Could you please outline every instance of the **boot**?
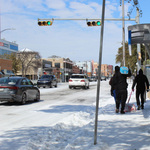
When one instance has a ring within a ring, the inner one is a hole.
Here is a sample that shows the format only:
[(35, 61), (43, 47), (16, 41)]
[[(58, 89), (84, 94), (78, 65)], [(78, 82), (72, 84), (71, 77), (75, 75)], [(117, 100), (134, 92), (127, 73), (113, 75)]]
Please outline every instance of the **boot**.
[(144, 105), (141, 105), (141, 109), (144, 109)]
[(138, 105), (137, 110), (140, 110), (140, 105)]
[(119, 111), (120, 110), (116, 108), (116, 111), (114, 112), (118, 113)]
[(124, 108), (121, 108), (121, 112), (119, 113), (124, 114), (125, 114)]

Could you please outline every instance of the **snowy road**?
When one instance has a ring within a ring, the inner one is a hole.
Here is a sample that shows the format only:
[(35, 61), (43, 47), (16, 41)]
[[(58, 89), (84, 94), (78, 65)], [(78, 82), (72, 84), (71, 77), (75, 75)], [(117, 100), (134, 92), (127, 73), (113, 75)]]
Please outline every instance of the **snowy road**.
[[(70, 90), (67, 83), (65, 84), (60, 84), (59, 83), (58, 88), (54, 88), (48, 89), (40, 88), (41, 95), (41, 99), (40, 102), (28, 102), (24, 105), (20, 105), (15, 103), (0, 103), (0, 121), (1, 119), (0, 128), (0, 141), (2, 145), (6, 145), (7, 149), (12, 149), (12, 145), (13, 145), (13, 149), (18, 149), (22, 144), (24, 145), (30, 137), (30, 132), (35, 129), (39, 130), (41, 126), (47, 127), (52, 126), (73, 113), (86, 109), (94, 102), (96, 101), (96, 82), (92, 82), (89, 90), (81, 89), (74, 89)], [(21, 137), (18, 137), (18, 132), (20, 132), (24, 138), (24, 140), (23, 141)]]
[[(94, 146), (95, 111), (96, 91), (96, 82), (90, 83), (94, 85), (92, 85), (89, 90), (77, 89), (69, 90), (67, 84), (62, 84), (57, 87), (59, 88), (45, 89), (40, 88), (41, 94), (41, 101), (36, 103), (34, 102), (30, 102), (25, 105), (21, 105), (11, 104), (12, 105), (4, 104), (0, 104), (0, 150), (150, 150), (150, 99), (147, 99), (144, 110), (137, 110), (132, 112), (128, 112), (123, 115), (119, 113), (117, 115), (115, 112), (115, 105), (114, 98), (110, 96), (110, 87), (108, 81), (102, 81), (100, 89), (99, 111), (98, 118), (97, 144)], [(136, 106), (135, 92), (133, 92), (131, 97), (130, 104), (134, 104)], [(131, 88), (132, 82), (128, 81), (128, 93), (131, 93)]]

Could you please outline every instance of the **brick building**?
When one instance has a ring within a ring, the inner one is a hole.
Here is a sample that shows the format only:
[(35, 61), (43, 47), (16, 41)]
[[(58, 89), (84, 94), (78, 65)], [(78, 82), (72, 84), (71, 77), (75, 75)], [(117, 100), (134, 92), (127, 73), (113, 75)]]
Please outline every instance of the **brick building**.
[[(18, 44), (17, 44), (14, 42), (10, 42), (3, 39), (0, 39), (0, 72), (2, 71), (3, 72), (5, 73), (5, 76), (14, 75), (12, 72), (12, 61), (8, 59), (7, 59), (5, 54), (7, 54), (16, 53), (18, 50)], [(1, 72), (0, 74), (1, 74), (2, 77), (2, 73)]]

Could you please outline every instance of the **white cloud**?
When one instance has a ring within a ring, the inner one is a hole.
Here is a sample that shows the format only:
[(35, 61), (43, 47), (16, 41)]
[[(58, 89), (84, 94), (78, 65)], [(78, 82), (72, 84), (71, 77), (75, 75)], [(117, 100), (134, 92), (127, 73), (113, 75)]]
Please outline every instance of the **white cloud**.
[(62, 1), (64, 0), (46, 0), (45, 3), (49, 8), (56, 9), (64, 9), (66, 6), (65, 2)]

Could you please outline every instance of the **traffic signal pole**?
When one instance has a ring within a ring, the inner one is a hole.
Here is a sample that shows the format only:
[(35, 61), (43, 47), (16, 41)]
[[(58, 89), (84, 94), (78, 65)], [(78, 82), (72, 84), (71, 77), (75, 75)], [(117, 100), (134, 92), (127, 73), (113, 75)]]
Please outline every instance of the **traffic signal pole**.
[[(38, 18), (38, 21), (45, 21), (43, 20), (47, 21), (52, 20), (52, 21), (57, 20), (69, 20), (67, 21), (72, 20), (81, 21), (94, 20), (100, 21), (103, 19), (99, 18), (48, 18), (50, 19), (46, 18), (47, 19), (41, 18), (43, 19)], [(120, 18), (106, 18), (103, 20), (108, 21), (122, 21), (122, 19)], [(124, 17), (124, 21), (136, 21), (136, 19), (134, 18), (129, 19), (125, 18)]]

